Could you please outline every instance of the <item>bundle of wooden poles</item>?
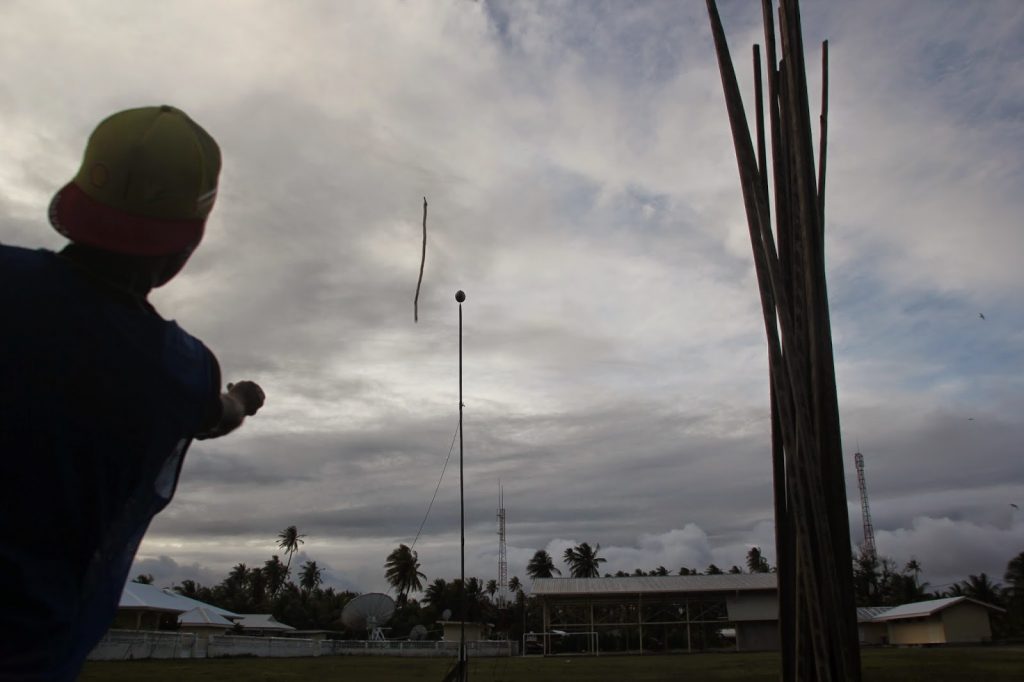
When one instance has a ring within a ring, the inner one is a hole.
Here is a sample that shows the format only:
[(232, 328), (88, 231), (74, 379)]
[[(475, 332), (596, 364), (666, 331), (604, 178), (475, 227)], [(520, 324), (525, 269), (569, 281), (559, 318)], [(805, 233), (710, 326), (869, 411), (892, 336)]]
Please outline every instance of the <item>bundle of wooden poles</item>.
[[(756, 152), (751, 137), (739, 88), (715, 0), (706, 0), (735, 147), (767, 337), (769, 362), (780, 631), (783, 681), (860, 681), (860, 661), (852, 578), (852, 560), (824, 259), (824, 204), (828, 82), (827, 42), (823, 44), (823, 70), (819, 157), (816, 174), (799, 6), (797, 0), (781, 0), (778, 12), (781, 49), (777, 55), (773, 0), (762, 0), (768, 97), (763, 96), (760, 50), (755, 44), (753, 52), (756, 110)], [(768, 114), (772, 166), (768, 166), (764, 117)], [(770, 198), (769, 173), (774, 191)]]

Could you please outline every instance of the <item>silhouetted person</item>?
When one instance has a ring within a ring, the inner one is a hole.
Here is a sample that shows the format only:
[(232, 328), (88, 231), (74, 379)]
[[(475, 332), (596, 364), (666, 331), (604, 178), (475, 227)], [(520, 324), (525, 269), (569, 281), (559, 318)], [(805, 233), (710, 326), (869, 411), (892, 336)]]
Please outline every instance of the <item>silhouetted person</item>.
[(175, 277), (199, 243), (216, 195), (221, 155), (214, 139), (180, 110), (165, 105), (121, 111), (102, 121), (90, 137), (79, 174), (56, 194), (49, 209), (50, 223), (72, 242), (58, 253), (0, 245), (0, 578), (0, 680), (74, 680), (84, 659), (112, 623), (136, 550), (151, 520), (172, 498), (185, 453), (193, 438), (216, 437), (232, 431), (263, 405), (264, 393), (256, 383), (240, 381), (221, 394), (219, 366), (213, 354), (199, 341), (159, 315), (147, 300), (148, 292)]

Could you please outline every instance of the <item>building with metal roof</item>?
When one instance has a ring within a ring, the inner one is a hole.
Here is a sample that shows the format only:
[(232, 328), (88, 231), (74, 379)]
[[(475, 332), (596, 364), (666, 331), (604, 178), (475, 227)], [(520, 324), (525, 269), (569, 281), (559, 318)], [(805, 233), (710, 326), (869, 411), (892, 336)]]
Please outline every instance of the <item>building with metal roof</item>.
[(892, 608), (888, 606), (874, 606), (870, 607), (857, 607), (858, 638), (861, 645), (879, 645), (888, 642), (888, 626), (883, 622), (879, 622), (874, 619)]
[[(714, 650), (762, 650), (778, 648), (778, 599), (776, 574), (740, 574), (582, 578), (545, 578), (534, 580), (530, 602), (542, 609), (544, 631), (527, 636), (546, 654), (570, 653), (627, 652), (637, 653)], [(990, 614), (1004, 610), (966, 597), (952, 597), (889, 607), (863, 607), (856, 609), (860, 640), (863, 645), (926, 645), (991, 641)]]
[(178, 614), (191, 610), (193, 606), (174, 595), (166, 593), (154, 585), (131, 582), (127, 582), (123, 589), (115, 619), (112, 625), (112, 629), (157, 630), (175, 629)]
[(224, 634), (233, 628), (234, 623), (219, 614), (211, 607), (200, 606), (178, 615), (179, 632), (189, 632), (207, 636), (214, 634)]
[(531, 598), (543, 611), (543, 653), (617, 651), (634, 653), (725, 649), (740, 650), (762, 650), (778, 648), (777, 578), (773, 573), (675, 576), (641, 576), (594, 578), (539, 578), (532, 583)]
[(240, 614), (241, 616), (239, 623), (242, 626), (244, 635), (261, 636), (281, 636), (285, 633), (296, 629), (292, 626), (279, 622), (270, 614)]
[(593, 578), (539, 578), (534, 580), (531, 595), (604, 594), (634, 594), (640, 592), (649, 594), (683, 592), (761, 591), (777, 589), (777, 579), (774, 573), (744, 574), (637, 576)]
[(230, 621), (241, 619), (241, 615), (223, 608), (194, 599), (178, 593), (170, 588), (164, 588), (162, 591), (178, 600), (184, 605), (191, 605), (188, 609), (199, 608), (203, 608), (216, 614)]
[(994, 612), (1004, 612), (1002, 608), (961, 596), (919, 602), (893, 607), (874, 616), (870, 622), (885, 625), (888, 630), (883, 643), (902, 645), (913, 645), (959, 643), (977, 643), (991, 641), (990, 615)]
[(124, 587), (119, 602), (119, 608), (128, 609), (141, 609), (179, 613), (189, 610), (193, 607), (181, 599), (179, 595), (166, 592), (154, 585), (132, 582), (127, 582)]
[(202, 609), (226, 621), (229, 629), (233, 624), (229, 621), (241, 619), (241, 615), (179, 594), (170, 589), (162, 589), (150, 584), (127, 582), (124, 587), (119, 602), (118, 610), (112, 629), (151, 630), (172, 630), (177, 628), (180, 622), (179, 615), (197, 609)]

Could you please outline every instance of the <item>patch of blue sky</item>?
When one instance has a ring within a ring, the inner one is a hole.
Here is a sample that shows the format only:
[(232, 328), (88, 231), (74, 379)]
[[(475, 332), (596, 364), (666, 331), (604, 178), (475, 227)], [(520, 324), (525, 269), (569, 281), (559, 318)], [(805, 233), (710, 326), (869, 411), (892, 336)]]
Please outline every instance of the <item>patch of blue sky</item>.
[[(934, 3), (932, 16), (922, 18), (920, 34), (906, 35), (907, 21), (892, 21), (879, 23), (876, 39), (883, 43), (907, 46), (893, 55), (901, 61), (894, 68), (894, 75), (903, 72), (902, 86), (908, 91), (928, 91), (946, 115), (969, 127), (1001, 121), (1019, 119), (1024, 105), (1024, 92), (1019, 86), (1021, 69), (1024, 65), (1024, 13), (1018, 4), (1010, 12), (1008, 4), (966, 5), (959, 3)], [(961, 26), (962, 30), (941, 36), (927, 28), (940, 23)], [(986, 40), (976, 40), (979, 34), (985, 34)], [(916, 11), (905, 6), (901, 11)]]
[[(633, 85), (666, 83), (676, 76), (694, 42), (691, 37), (696, 35), (705, 40), (707, 21), (704, 7), (666, 0), (639, 3), (616, 0), (582, 0), (548, 5), (545, 9), (546, 29), (552, 42), (549, 57), (556, 60), (567, 53), (577, 58), (585, 75), (610, 78)], [(526, 21), (518, 16), (529, 11), (520, 3), (493, 1), (485, 3), (485, 10), (496, 37), (503, 48), (514, 54), (524, 54), (524, 42), (517, 22)], [(707, 45), (701, 45), (701, 52), (706, 52)]]
[(866, 273), (857, 272), (834, 278), (832, 302), (833, 329), (837, 340), (836, 351), (841, 360), (854, 364), (884, 360), (904, 365), (898, 381), (908, 389), (925, 390), (941, 386), (955, 386), (956, 395), (963, 400), (984, 400), (991, 383), (1003, 377), (1009, 369), (1024, 364), (1024, 351), (1007, 329), (1020, 328), (1023, 322), (1018, 309), (1010, 319), (1002, 319), (998, 324), (980, 317), (975, 305), (964, 296), (946, 292), (918, 291), (897, 291)]
[(722, 239), (697, 227), (700, 216), (689, 206), (664, 193), (652, 192), (634, 183), (609, 196), (600, 184), (581, 174), (552, 165), (544, 170), (544, 185), (550, 189), (558, 225), (565, 231), (586, 236), (617, 236), (630, 242), (634, 252), (643, 252), (657, 259), (681, 262), (686, 254), (703, 254), (704, 266), (714, 270), (716, 277), (733, 280), (743, 277), (752, 267), (751, 259), (731, 254)]
[(590, 231), (601, 226), (602, 221), (594, 222), (593, 210), (600, 198), (602, 191), (601, 184), (583, 174), (557, 165), (548, 164), (544, 167), (537, 169), (539, 185), (546, 188), (552, 207), (559, 219), (557, 223), (569, 231)]

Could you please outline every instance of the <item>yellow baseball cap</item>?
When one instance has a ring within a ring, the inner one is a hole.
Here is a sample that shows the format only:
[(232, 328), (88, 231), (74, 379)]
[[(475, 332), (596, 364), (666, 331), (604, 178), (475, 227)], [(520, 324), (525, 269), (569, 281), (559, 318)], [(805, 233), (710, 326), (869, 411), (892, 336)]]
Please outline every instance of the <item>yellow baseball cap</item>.
[(168, 255), (192, 251), (202, 239), (206, 220), (214, 204), (221, 161), (219, 147), (212, 137), (180, 109), (165, 105), (120, 111), (103, 120), (89, 138), (81, 167), (75, 178), (56, 193), (50, 205), (49, 218), (52, 225), (71, 241), (129, 255)]

